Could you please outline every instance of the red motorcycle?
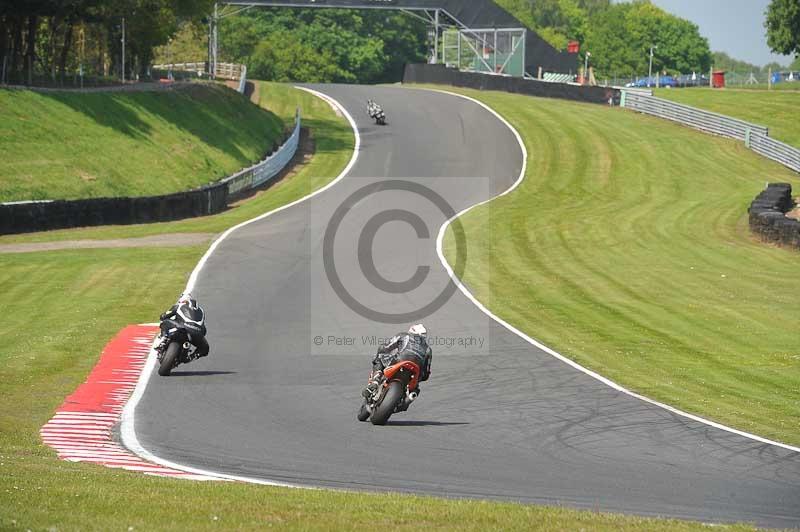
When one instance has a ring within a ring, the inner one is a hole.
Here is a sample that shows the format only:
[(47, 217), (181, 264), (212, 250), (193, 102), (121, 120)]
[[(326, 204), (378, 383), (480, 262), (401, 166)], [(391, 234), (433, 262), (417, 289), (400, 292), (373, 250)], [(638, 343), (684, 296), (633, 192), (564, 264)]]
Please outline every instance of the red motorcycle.
[(365, 399), (357, 415), (358, 420), (364, 422), (369, 418), (374, 425), (385, 425), (392, 414), (406, 411), (411, 404), (417, 397), (417, 387), (421, 371), (420, 366), (411, 360), (398, 360), (384, 369), (382, 379), (373, 394)]

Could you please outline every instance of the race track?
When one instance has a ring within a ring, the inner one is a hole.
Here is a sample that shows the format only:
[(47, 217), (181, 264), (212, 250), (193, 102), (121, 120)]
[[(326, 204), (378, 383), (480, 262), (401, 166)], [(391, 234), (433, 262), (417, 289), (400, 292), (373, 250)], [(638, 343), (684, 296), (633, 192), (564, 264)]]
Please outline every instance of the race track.
[[(773, 527), (800, 526), (800, 454), (697, 423), (616, 391), (528, 344), (490, 319), (452, 285), (435, 252), (438, 228), (454, 213), (506, 190), (519, 176), (523, 158), (515, 136), (494, 115), (472, 102), (446, 94), (398, 88), (315, 86), (344, 105), (357, 122), (362, 143), (357, 162), (342, 182), (308, 201), (236, 231), (221, 243), (200, 273), (195, 293), (208, 314), (211, 357), (177, 369), (173, 378), (152, 377), (135, 412), (135, 430), (142, 447), (162, 458), (199, 469), (302, 485), (508, 500), (722, 522), (740, 520)], [(394, 416), (385, 428), (357, 422), (355, 416), (374, 347), (369, 336), (387, 337), (417, 321), (424, 321), (436, 342), (432, 377), (409, 412)], [(362, 109), (369, 96), (385, 107), (391, 124), (384, 128), (373, 125)], [(468, 245), (461, 256), (469, 262)]]

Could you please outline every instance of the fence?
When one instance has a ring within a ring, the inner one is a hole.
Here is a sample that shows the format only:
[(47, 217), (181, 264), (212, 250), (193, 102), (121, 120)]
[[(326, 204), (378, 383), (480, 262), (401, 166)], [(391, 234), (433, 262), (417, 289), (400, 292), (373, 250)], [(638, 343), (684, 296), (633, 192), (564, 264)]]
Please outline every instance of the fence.
[(619, 90), (611, 88), (584, 86), (573, 84), (558, 83), (482, 73), (464, 72), (442, 65), (420, 64), (406, 64), (403, 79), (403, 84), (416, 83), (425, 83), (440, 84), (484, 90), (494, 90), (542, 97), (555, 98), (591, 103), (606, 104), (616, 104), (619, 100)]
[(238, 92), (244, 95), (246, 90), (247, 76), (247, 69), (246, 65), (241, 65), (241, 72), (239, 80)]
[[(159, 64), (151, 66), (152, 70), (161, 71), (195, 72), (201, 75), (207, 73), (208, 65), (206, 62), (186, 62), (182, 63)], [(216, 66), (216, 77), (231, 80), (246, 80), (246, 72), (247, 70), (245, 65), (228, 63), (218, 63)], [(244, 87), (241, 83), (239, 87)], [(240, 92), (244, 92), (244, 88)]]
[(299, 108), (296, 112), (295, 125), (293, 131), (284, 144), (275, 152), (262, 161), (223, 180), (222, 183), (227, 184), (229, 195), (233, 195), (259, 186), (275, 177), (293, 159), (299, 144), (301, 121)]
[(298, 109), (293, 131), (283, 144), (264, 160), (225, 179), (199, 189), (167, 195), (146, 197), (98, 198), (74, 200), (39, 201), (0, 203), (0, 234), (10, 234), (75, 227), (120, 224), (152, 223), (215, 214), (227, 208), (230, 198), (237, 194), (259, 186), (276, 177), (294, 157), (299, 143), (301, 117)]
[(620, 102), (620, 106), (642, 113), (677, 122), (704, 132), (735, 139), (745, 142), (746, 146), (754, 151), (795, 171), (800, 173), (800, 150), (771, 138), (767, 127), (750, 123), (745, 121), (651, 96), (638, 91), (623, 90)]
[(749, 138), (748, 147), (757, 153), (763, 156), (780, 163), (796, 172), (800, 173), (800, 150), (784, 143), (771, 138), (767, 136), (753, 135)]

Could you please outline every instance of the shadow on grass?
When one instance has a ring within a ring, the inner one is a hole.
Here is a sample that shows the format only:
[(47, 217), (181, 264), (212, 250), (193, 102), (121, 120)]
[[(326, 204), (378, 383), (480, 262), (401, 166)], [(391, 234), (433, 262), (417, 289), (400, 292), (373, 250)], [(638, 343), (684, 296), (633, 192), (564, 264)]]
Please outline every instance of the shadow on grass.
[(138, 140), (147, 140), (153, 131), (153, 126), (142, 118), (147, 115), (158, 121), (163, 121), (197, 138), (203, 143), (221, 151), (234, 158), (244, 167), (256, 162), (242, 150), (241, 146), (250, 146), (259, 153), (259, 160), (268, 153), (276, 140), (280, 142), (284, 126), (280, 117), (244, 99), (239, 95), (222, 87), (196, 85), (160, 92), (92, 93), (73, 93), (63, 92), (41, 93), (41, 98), (48, 98), (66, 106), (94, 120), (97, 124)]

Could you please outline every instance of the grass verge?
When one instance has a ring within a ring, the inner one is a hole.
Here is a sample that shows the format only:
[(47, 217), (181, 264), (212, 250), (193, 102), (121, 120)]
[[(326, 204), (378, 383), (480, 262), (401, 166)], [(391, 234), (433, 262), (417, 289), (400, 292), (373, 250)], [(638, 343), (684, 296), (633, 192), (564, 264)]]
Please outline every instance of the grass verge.
[(196, 84), (169, 91), (76, 93), (72, 92), (36, 92), (21, 90), (0, 90), (0, 201), (156, 195), (188, 190), (220, 179), (262, 158), (282, 132), (283, 124), (277, 116), (249, 102), (233, 91), (211, 84)]
[[(189, 247), (173, 249), (99, 249), (0, 255), (0, 292), (6, 317), (0, 324), (0, 380), (0, 520), (0, 530), (220, 530), (278, 527), (294, 530), (368, 529), (415, 530), (554, 530), (661, 531), (706, 530), (706, 525), (672, 520), (659, 520), (592, 512), (506, 503), (442, 500), (435, 498), (284, 489), (234, 483), (200, 483), (158, 478), (85, 464), (61, 461), (39, 440), (38, 431), (60, 403), (86, 377), (106, 342), (122, 327), (131, 323), (151, 321), (173, 299), (206, 247)], [(159, 225), (157, 232), (188, 230), (216, 231), (321, 186), (339, 172), (351, 155), (352, 135), (345, 121), (335, 118), (328, 107), (284, 86), (266, 86), (262, 102), (291, 112), (296, 102), (303, 104), (308, 124), (316, 124), (317, 155), (299, 174), (229, 213), (203, 219)], [(153, 226), (62, 231), (58, 238), (76, 238), (97, 232), (120, 238)], [(745, 526), (732, 526), (729, 530), (753, 530)]]
[(800, 90), (768, 91), (760, 91), (741, 89), (728, 89), (722, 90), (706, 88), (695, 88), (693, 89), (660, 89), (654, 93), (659, 97), (726, 115), (769, 127), (771, 137), (800, 148), (800, 121), (797, 116), (800, 108)]
[[(797, 342), (797, 324), (800, 320), (798, 252), (758, 243), (749, 235), (746, 208), (767, 180), (800, 183), (795, 174), (752, 153), (740, 143), (707, 136), (669, 122), (613, 108), (505, 94), (459, 90), (488, 104), (509, 120), (523, 136), (530, 157), (526, 178), (516, 191), (470, 212), (462, 219), (471, 257), (465, 271), (465, 284), (497, 315), (563, 354), (641, 394), (743, 430), (791, 444), (800, 444), (800, 352)], [(445, 248), (448, 257), (455, 257), (453, 233), (449, 230)]]

